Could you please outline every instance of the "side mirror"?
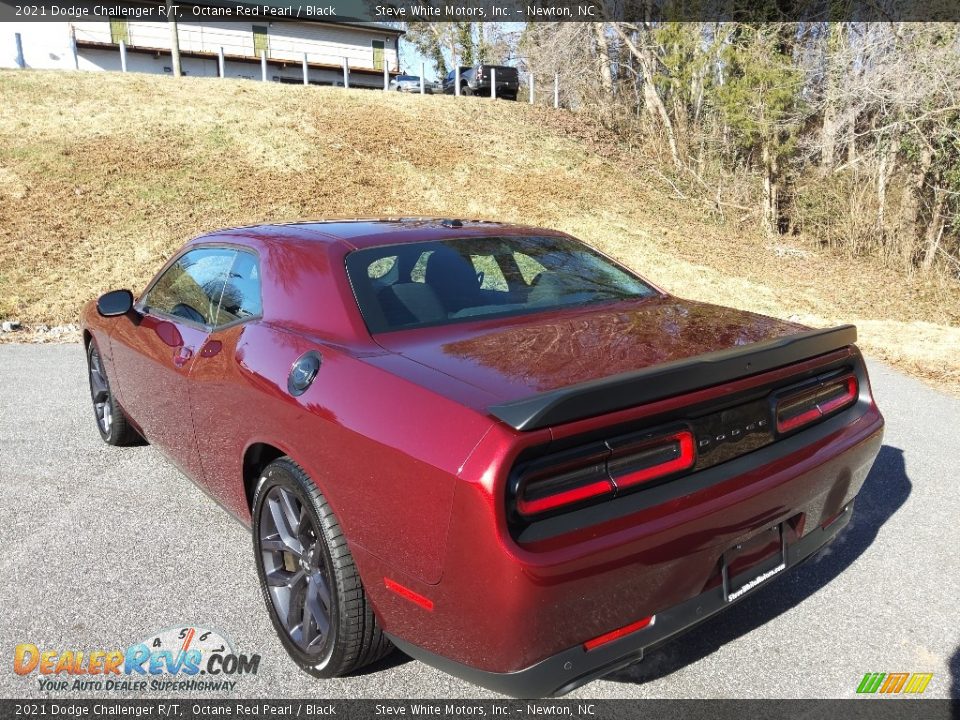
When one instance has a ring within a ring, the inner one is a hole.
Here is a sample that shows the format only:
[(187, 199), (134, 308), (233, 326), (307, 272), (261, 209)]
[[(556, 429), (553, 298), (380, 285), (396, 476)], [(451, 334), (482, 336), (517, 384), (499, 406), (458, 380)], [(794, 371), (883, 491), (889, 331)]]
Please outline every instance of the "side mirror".
[(122, 289), (109, 292), (101, 296), (97, 302), (97, 309), (100, 315), (107, 317), (121, 316), (126, 314), (132, 309), (134, 300), (131, 291), (126, 289)]

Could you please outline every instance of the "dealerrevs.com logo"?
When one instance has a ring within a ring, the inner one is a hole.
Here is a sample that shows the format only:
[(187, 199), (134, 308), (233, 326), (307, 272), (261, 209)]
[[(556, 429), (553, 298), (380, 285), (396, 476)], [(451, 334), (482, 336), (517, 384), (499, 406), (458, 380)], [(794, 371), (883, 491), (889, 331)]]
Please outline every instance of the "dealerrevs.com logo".
[(215, 630), (186, 626), (164, 630), (124, 649), (58, 649), (42, 648), (32, 643), (21, 643), (14, 648), (13, 670), (19, 676), (36, 676), (41, 691), (106, 691), (110, 692), (179, 691), (212, 691), (229, 692), (235, 688), (238, 676), (257, 674), (261, 658), (259, 654), (236, 654), (230, 641), (221, 633)]

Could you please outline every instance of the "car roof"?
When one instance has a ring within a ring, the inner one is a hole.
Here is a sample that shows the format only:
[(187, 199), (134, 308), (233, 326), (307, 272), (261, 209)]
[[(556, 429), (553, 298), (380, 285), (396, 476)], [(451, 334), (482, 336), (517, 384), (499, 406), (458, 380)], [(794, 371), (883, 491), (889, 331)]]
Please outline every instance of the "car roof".
[(487, 237), (503, 235), (556, 236), (564, 234), (554, 230), (529, 226), (484, 220), (465, 220), (435, 217), (383, 217), (379, 218), (335, 218), (322, 220), (261, 224), (223, 230), (196, 238), (194, 242), (201, 242), (207, 237), (222, 237), (231, 235), (275, 242), (304, 243), (327, 243), (342, 242), (352, 249), (399, 243), (408, 243), (472, 237)]

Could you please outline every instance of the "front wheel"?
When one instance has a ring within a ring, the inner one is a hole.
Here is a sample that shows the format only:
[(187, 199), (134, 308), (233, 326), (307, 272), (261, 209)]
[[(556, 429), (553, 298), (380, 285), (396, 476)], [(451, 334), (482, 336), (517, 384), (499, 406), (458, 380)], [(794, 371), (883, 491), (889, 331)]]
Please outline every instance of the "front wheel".
[(103, 441), (110, 445), (119, 446), (135, 444), (141, 437), (132, 427), (122, 409), (117, 402), (110, 388), (105, 367), (95, 340), (91, 339), (87, 348), (88, 375), (94, 414), (98, 430)]
[(255, 490), (253, 506), (253, 542), (260, 585), (272, 623), (285, 649), (301, 668), (318, 677), (334, 677), (348, 674), (387, 655), (393, 647), (380, 630), (338, 521), (322, 494), (302, 468), (285, 456), (273, 462), (264, 470)]

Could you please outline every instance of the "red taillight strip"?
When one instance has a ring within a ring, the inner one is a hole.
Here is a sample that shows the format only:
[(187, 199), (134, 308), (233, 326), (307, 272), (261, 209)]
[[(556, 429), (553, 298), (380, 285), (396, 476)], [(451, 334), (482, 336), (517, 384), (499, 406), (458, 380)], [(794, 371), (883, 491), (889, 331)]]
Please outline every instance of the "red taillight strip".
[[(820, 387), (800, 392), (794, 395), (781, 398), (777, 403), (776, 413), (777, 431), (783, 433), (791, 431), (812, 423), (826, 415), (850, 404), (855, 400), (859, 392), (858, 382), (855, 375), (850, 375), (827, 383)], [(812, 407), (793, 417), (784, 420), (780, 420), (780, 406), (785, 402), (798, 401), (807, 396), (814, 398), (828, 388), (845, 385), (845, 391), (841, 394), (822, 403), (818, 403)]]
[(384, 581), (386, 588), (400, 596), (428, 610), (432, 611), (434, 607), (433, 601), (400, 584), (393, 580), (385, 577)]
[(547, 511), (565, 505), (613, 492), (615, 486), (608, 480), (601, 480), (561, 492), (530, 500), (520, 496), (517, 500), (517, 508), (523, 515), (529, 515)]
[(846, 389), (845, 394), (829, 400), (823, 404), (819, 405), (821, 412), (825, 415), (841, 407), (857, 397), (859, 388), (855, 376), (845, 377)]
[(651, 448), (674, 442), (678, 443), (680, 452), (677, 458), (619, 476), (613, 477), (617, 487), (627, 487), (692, 468), (695, 462), (695, 447), (694, 438), (691, 432), (686, 429), (658, 439), (651, 443)]
[(586, 652), (642, 629), (654, 623), (655, 616), (649, 616), (631, 624), (604, 634), (583, 643), (583, 646)]

